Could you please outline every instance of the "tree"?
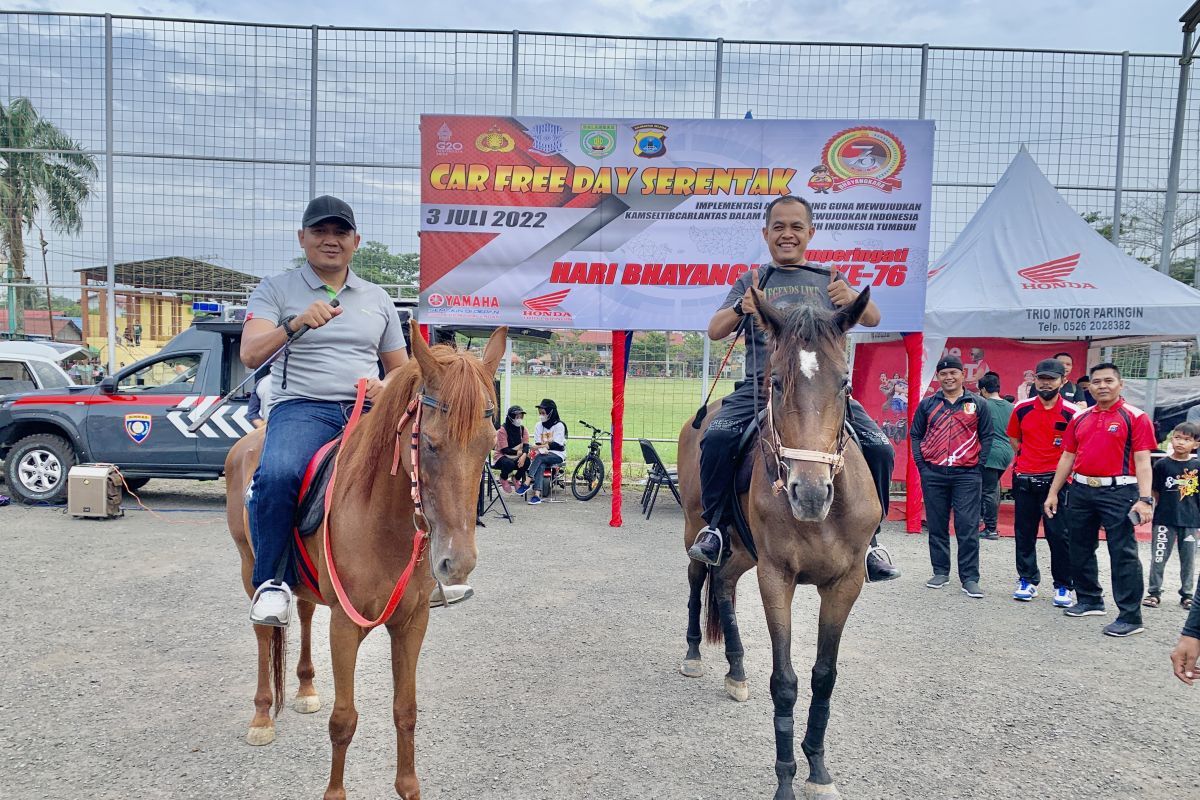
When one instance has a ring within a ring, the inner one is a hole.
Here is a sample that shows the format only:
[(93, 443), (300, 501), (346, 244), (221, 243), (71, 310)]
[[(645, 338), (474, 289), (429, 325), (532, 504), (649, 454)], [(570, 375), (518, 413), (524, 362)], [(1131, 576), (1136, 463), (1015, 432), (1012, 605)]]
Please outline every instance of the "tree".
[[(1149, 196), (1134, 198), (1121, 213), (1120, 243), (1122, 248), (1133, 257), (1157, 269), (1160, 259), (1166, 200), (1164, 195), (1154, 194)], [(1200, 205), (1189, 197), (1181, 196), (1178, 201), (1174, 223), (1168, 274), (1187, 285), (1192, 285), (1195, 277), (1195, 254), (1200, 235)], [(1092, 211), (1081, 216), (1106, 239), (1112, 239), (1112, 216)]]
[[(40, 212), (47, 215), (52, 228), (68, 234), (77, 233), (82, 227), (82, 209), (91, 192), (91, 181), (98, 173), (94, 159), (82, 151), (82, 146), (53, 124), (40, 116), (28, 98), (15, 98), (6, 107), (0, 102), (0, 148), (6, 148), (0, 155), (0, 238), (11, 265), (13, 283), (26, 281), (26, 256), (22, 233), (31, 229)], [(18, 329), (24, 328), (19, 301), (11, 311), (15, 314)]]
[[(387, 284), (414, 285), (418, 283), (419, 275), (419, 254), (415, 253), (392, 254), (387, 245), (376, 241), (370, 241), (361, 245), (352, 258), (350, 267), (359, 277), (377, 284)], [(305, 257), (301, 256), (293, 260), (296, 267), (303, 266), (306, 262)]]

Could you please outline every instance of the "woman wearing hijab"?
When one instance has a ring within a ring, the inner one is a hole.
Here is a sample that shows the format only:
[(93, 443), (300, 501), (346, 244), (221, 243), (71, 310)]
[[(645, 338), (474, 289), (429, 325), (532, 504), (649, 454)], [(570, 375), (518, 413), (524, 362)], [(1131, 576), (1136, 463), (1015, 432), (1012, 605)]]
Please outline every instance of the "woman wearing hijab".
[(514, 490), (514, 482), (508, 478), (513, 472), (516, 484), (524, 483), (526, 476), (529, 458), (529, 434), (524, 425), (525, 411), (519, 406), (514, 405), (508, 409), (504, 423), (496, 432), (493, 468), (500, 471), (500, 485), (503, 490), (510, 493)]
[(538, 504), (542, 502), (539, 492), (542, 476), (545, 469), (560, 464), (564, 461), (567, 436), (567, 428), (559, 417), (556, 403), (551, 399), (545, 398), (536, 407), (540, 420), (535, 428), (536, 454), (530, 464), (527, 477), (516, 490), (518, 494), (525, 495), (530, 504)]

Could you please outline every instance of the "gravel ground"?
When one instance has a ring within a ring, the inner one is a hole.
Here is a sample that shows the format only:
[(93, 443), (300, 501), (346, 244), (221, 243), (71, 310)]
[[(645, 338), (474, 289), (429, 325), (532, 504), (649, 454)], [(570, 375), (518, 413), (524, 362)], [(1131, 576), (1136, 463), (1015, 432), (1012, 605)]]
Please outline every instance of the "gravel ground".
[[(723, 653), (706, 645), (707, 677), (687, 680), (676, 671), (685, 649), (686, 578), (679, 509), (662, 501), (650, 523), (638, 516), (637, 493), (629, 492), (625, 528), (607, 527), (607, 494), (592, 502), (517, 507), (517, 524), (492, 519), (480, 535), (475, 600), (449, 610), (433, 611), (419, 672), (418, 770), (425, 798), (766, 798), (774, 789), (769, 642), (753, 575), (742, 582), (739, 607), (752, 699), (737, 705), (722, 693)], [(162, 517), (135, 510), (115, 521), (73, 520), (56, 509), (5, 507), (0, 553), (12, 591), (0, 635), (0, 769), (4, 796), (18, 798), (320, 798), (330, 758), (325, 728), (332, 696), (324, 611), (318, 610), (314, 632), (317, 684), (327, 707), (313, 716), (283, 711), (274, 745), (252, 749), (242, 741), (253, 710), (254, 641), (222, 512), (223, 484), (153, 481), (142, 496)], [(1185, 615), (1174, 603), (1146, 612), (1147, 633), (1125, 641), (1102, 637), (1102, 618), (1065, 619), (1045, 595), (1028, 605), (1011, 601), (1012, 541), (982, 542), (984, 600), (923, 588), (929, 565), (924, 540), (891, 527), (883, 538), (906, 573), (899, 582), (866, 588), (846, 628), (827, 744), (828, 765), (847, 800), (874, 798), (1199, 798), (1197, 696), (1172, 678), (1167, 659)], [(393, 798), (394, 750), (386, 633), (376, 631), (361, 648), (357, 690), (360, 723), (348, 760), (347, 785), (352, 798)], [(816, 593), (805, 586), (797, 593), (794, 653), (802, 687), (800, 721), (815, 640)]]

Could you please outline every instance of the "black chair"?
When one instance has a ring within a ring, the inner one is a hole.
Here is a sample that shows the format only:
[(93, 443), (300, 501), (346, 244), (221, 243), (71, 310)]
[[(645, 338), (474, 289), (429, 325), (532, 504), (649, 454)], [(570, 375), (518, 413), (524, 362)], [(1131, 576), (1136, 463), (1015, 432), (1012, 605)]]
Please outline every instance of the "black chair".
[(650, 519), (658, 493), (664, 484), (669, 488), (679, 506), (683, 506), (677, 487), (677, 472), (666, 468), (652, 443), (645, 439), (638, 439), (643, 458), (649, 468), (642, 500), (642, 506), (646, 519)]

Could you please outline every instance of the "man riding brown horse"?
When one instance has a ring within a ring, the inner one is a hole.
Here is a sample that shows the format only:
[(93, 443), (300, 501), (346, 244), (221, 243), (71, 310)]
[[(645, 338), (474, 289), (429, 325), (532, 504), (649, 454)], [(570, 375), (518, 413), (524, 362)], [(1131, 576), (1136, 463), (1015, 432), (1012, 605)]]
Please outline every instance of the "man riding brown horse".
[[(360, 240), (352, 208), (337, 197), (321, 196), (308, 203), (297, 235), (307, 263), (297, 269), (263, 279), (249, 299), (239, 354), (247, 368), (256, 369), (287, 343), (288, 347), (272, 367), (272, 403), (261, 460), (253, 478), (247, 514), (255, 553), (251, 622), (284, 627), (290, 620), (295, 572), (290, 550), (296, 507), (305, 470), (317, 449), (340, 434), (351, 415), (358, 379), (367, 378), (367, 401), (378, 398), (389, 376), (407, 362), (403, 330), (390, 297), (383, 289), (358, 277), (349, 267)], [(446, 588), (446, 600), (460, 600), (470, 596), (469, 587)], [(379, 378), (380, 362), (385, 374)]]
[[(700, 474), (705, 525), (687, 553), (695, 560), (716, 565), (729, 545), (730, 518), (737, 453), (742, 436), (761, 408), (761, 400), (755, 401), (755, 385), (760, 383), (768, 358), (765, 332), (749, 323), (756, 310), (753, 296), (747, 291), (755, 277), (753, 270), (739, 278), (708, 325), (709, 338), (719, 340), (747, 325), (746, 379), (723, 403), (701, 439)], [(758, 277), (758, 288), (779, 310), (802, 304), (833, 310), (848, 308), (858, 296), (839, 272), (806, 264), (805, 251), (815, 231), (810, 204), (796, 195), (783, 195), (767, 205), (763, 234), (773, 260)], [(858, 438), (886, 519), (889, 499), (889, 487), (895, 456), (890, 442), (859, 402), (849, 400), (850, 424)], [(896, 579), (900, 574), (874, 536), (866, 557), (867, 581), (875, 582)], [(871, 328), (880, 322), (880, 311), (871, 301), (857, 322)]]

